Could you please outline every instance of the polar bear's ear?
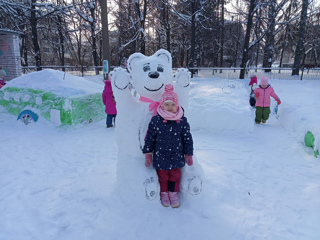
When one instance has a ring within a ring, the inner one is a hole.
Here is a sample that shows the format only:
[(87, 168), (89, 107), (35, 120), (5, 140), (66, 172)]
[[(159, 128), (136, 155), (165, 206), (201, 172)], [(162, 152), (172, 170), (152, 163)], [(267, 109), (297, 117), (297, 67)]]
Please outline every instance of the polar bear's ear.
[(146, 57), (143, 54), (139, 53), (135, 53), (131, 55), (130, 56), (128, 60), (128, 69), (130, 73), (132, 71), (132, 67), (136, 61), (140, 60)]
[(171, 55), (167, 50), (161, 49), (157, 51), (154, 55), (155, 56), (161, 58), (165, 61), (168, 62), (168, 63), (171, 67), (172, 63), (172, 59)]

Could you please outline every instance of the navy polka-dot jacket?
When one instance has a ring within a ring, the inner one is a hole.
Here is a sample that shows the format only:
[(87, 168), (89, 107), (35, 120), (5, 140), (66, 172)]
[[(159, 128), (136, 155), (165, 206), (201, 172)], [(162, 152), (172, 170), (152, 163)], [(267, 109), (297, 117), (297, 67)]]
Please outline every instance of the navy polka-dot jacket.
[(184, 155), (193, 155), (193, 141), (192, 136), (190, 132), (190, 127), (186, 117), (182, 117), (179, 123), (175, 121), (171, 121), (163, 122), (164, 119), (158, 114), (152, 118), (148, 127), (147, 134), (145, 138), (145, 144), (142, 150), (144, 154), (153, 152), (153, 165), (155, 169), (162, 170), (170, 170), (184, 167), (185, 163), (185, 159)]

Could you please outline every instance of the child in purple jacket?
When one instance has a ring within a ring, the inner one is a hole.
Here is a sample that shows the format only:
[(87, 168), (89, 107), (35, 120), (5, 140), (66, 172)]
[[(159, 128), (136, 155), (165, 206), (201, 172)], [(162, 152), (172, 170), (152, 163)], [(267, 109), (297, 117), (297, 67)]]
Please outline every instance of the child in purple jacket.
[(193, 140), (190, 131), (190, 127), (186, 117), (183, 116), (183, 110), (178, 103), (178, 96), (173, 90), (173, 86), (169, 84), (165, 86), (165, 91), (162, 96), (157, 109), (157, 114), (150, 121), (145, 139), (145, 144), (142, 150), (145, 155), (145, 166), (149, 167), (152, 163), (158, 174), (160, 186), (160, 194), (161, 202), (164, 207), (170, 206), (174, 208), (179, 207), (180, 204), (178, 196), (179, 186), (181, 175), (181, 168), (185, 166), (186, 162), (189, 166), (193, 165)]
[(106, 122), (106, 126), (107, 128), (115, 126), (114, 125), (117, 112), (116, 107), (116, 102), (113, 93), (110, 80), (106, 80), (104, 90), (102, 95), (102, 99), (105, 106), (105, 111), (107, 115)]
[(280, 99), (274, 91), (274, 89), (269, 85), (269, 81), (268, 77), (264, 76), (262, 76), (260, 80), (260, 83), (259, 87), (254, 90), (254, 92), (256, 99), (256, 105), (255, 103), (256, 109), (256, 114), (255, 121), (257, 124), (264, 123), (268, 120), (270, 112), (270, 96), (274, 98), (277, 102), (279, 106), (281, 103)]

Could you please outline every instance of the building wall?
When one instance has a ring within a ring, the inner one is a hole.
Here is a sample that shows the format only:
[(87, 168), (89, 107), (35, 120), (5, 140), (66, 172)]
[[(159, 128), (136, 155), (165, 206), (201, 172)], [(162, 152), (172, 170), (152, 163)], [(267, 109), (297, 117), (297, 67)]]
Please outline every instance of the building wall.
[(0, 64), (3, 68), (6, 71), (7, 75), (4, 80), (10, 80), (19, 76), (21, 76), (22, 69), (21, 68), (20, 56), (19, 41), (19, 35), (15, 34), (5, 34), (1, 33), (0, 36)]

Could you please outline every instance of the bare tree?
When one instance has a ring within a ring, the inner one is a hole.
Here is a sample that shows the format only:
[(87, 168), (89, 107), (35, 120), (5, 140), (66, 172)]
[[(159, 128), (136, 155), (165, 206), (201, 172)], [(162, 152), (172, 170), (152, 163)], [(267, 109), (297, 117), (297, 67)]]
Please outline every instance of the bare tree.
[(244, 42), (243, 52), (242, 55), (242, 59), (240, 67), (243, 68), (240, 70), (240, 74), (239, 78), (241, 79), (244, 79), (246, 69), (249, 57), (249, 46), (251, 31), (253, 23), (253, 16), (255, 8), (257, 5), (257, 0), (250, 0), (250, 4), (249, 5), (247, 18), (246, 31)]
[[(221, 0), (221, 15), (220, 32), (221, 32), (220, 35), (221, 48), (220, 53), (220, 67), (223, 67), (224, 49), (224, 30), (225, 32), (224, 24), (225, 18), (224, 20), (225, 5), (225, 1), (223, 0)], [(222, 74), (222, 69), (220, 71)]]
[[(98, 62), (97, 41), (97, 33), (98, 27), (97, 18), (98, 14), (100, 17), (100, 11), (98, 10), (98, 6), (96, 1), (93, 1), (89, 0), (83, 1), (81, 0), (81, 2), (75, 5), (76, 12), (77, 12), (80, 17), (84, 20), (85, 24), (86, 30), (88, 30), (90, 36), (88, 39), (91, 45), (92, 49), (92, 55), (94, 66), (99, 66)], [(96, 74), (100, 74), (97, 68), (95, 68)]]
[(296, 1), (295, 0), (291, 0), (288, 4), (287, 8), (285, 8), (282, 16), (280, 16), (279, 21), (285, 22), (285, 26), (283, 31), (280, 31), (278, 39), (279, 40), (275, 43), (278, 47), (278, 52), (280, 52), (279, 68), (283, 66), (283, 59), (285, 51), (290, 52), (291, 50), (290, 45), (293, 41), (292, 28), (293, 30), (294, 26), (291, 19), (295, 18), (295, 11), (296, 13), (299, 7)]
[(140, 34), (140, 52), (143, 54), (145, 54), (146, 50), (145, 35), (145, 24), (147, 13), (148, 0), (143, 0), (141, 1), (135, 1), (134, 3), (136, 16), (138, 20), (137, 23), (139, 27), (138, 33), (139, 32)]
[[(277, 0), (269, 0), (268, 2), (267, 23), (267, 27), (265, 35), (265, 44), (264, 48), (263, 65), (264, 68), (271, 68), (273, 62), (275, 47), (274, 45), (275, 41), (275, 37), (277, 33), (279, 33), (280, 29), (283, 29), (285, 26), (285, 24), (279, 24), (277, 20), (277, 17), (280, 11), (282, 13), (283, 6), (287, 1), (288, 0), (283, 0), (277, 4)], [(271, 72), (271, 69), (266, 69), (265, 72)], [(278, 26), (277, 30), (276, 28), (276, 23)]]
[[(269, 0), (268, 7), (268, 11), (267, 16), (268, 14), (267, 23), (266, 38), (265, 42), (263, 58), (263, 67), (266, 68), (271, 68), (273, 60), (272, 60), (274, 52), (274, 38), (275, 34), (276, 16), (276, 8), (277, 0)], [(271, 72), (271, 69), (266, 69), (265, 72)]]
[(302, 5), (301, 17), (300, 22), (299, 33), (299, 37), (298, 42), (296, 48), (295, 54), (294, 63), (292, 71), (292, 75), (299, 75), (300, 64), (302, 52), (303, 52), (305, 32), (306, 30), (307, 13), (309, 2), (308, 0), (303, 0)]
[(162, 48), (166, 49), (170, 52), (171, 43), (170, 40), (170, 25), (169, 16), (170, 12), (169, 9), (169, 5), (168, 0), (163, 0), (159, 3), (161, 4), (160, 11), (161, 18), (160, 19), (160, 26), (158, 29), (160, 41), (160, 48)]
[[(110, 56), (109, 37), (108, 19), (108, 15), (107, 0), (100, 0), (101, 11), (102, 29), (102, 35), (103, 55), (103, 59), (108, 61), (110, 64)], [(109, 63), (108, 67), (110, 67), (110, 65)], [(108, 71), (109, 73), (109, 68)]]

